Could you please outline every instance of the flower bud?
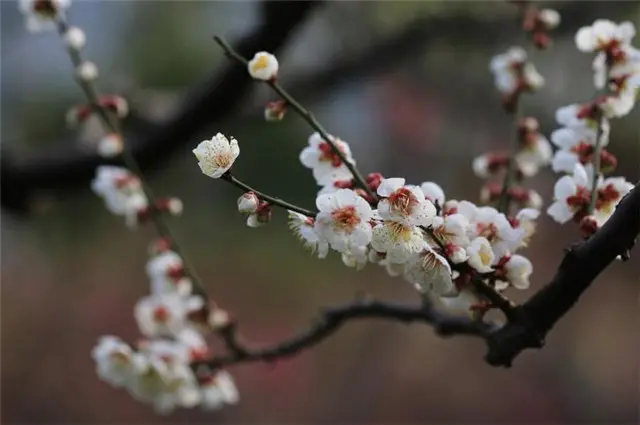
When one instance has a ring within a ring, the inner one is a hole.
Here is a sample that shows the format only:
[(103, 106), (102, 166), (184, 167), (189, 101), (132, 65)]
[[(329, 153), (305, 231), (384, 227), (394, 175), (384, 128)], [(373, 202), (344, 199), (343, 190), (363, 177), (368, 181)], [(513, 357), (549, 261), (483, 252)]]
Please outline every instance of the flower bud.
[(270, 102), (266, 105), (264, 112), (265, 118), (266, 121), (271, 122), (281, 121), (284, 117), (287, 110), (287, 103), (284, 101), (276, 101)]
[(84, 32), (80, 28), (76, 27), (70, 27), (64, 34), (64, 41), (67, 47), (72, 50), (76, 51), (80, 51), (84, 47), (86, 43), (86, 37)]
[(237, 203), (238, 207), (238, 211), (243, 214), (252, 214), (256, 213), (260, 203), (259, 199), (255, 193), (250, 191), (245, 193), (237, 199)]
[(173, 197), (168, 198), (161, 198), (156, 200), (155, 207), (159, 212), (167, 212), (172, 215), (177, 216), (181, 215), (183, 211), (183, 202), (179, 198)]
[(116, 156), (122, 153), (124, 146), (123, 141), (120, 135), (115, 133), (110, 133), (102, 138), (99, 142), (97, 146), (97, 151), (100, 156), (106, 158), (111, 158)]
[(222, 329), (226, 327), (231, 323), (231, 319), (229, 314), (224, 310), (219, 308), (215, 308), (210, 311), (208, 318), (208, 322), (210, 327), (214, 330), (218, 330)]
[(76, 72), (77, 78), (85, 82), (90, 82), (96, 80), (98, 76), (98, 69), (95, 63), (88, 61), (84, 61), (77, 67)]
[(581, 219), (579, 227), (582, 236), (586, 239), (592, 236), (597, 231), (599, 227), (598, 223), (596, 219), (593, 215), (587, 215)]

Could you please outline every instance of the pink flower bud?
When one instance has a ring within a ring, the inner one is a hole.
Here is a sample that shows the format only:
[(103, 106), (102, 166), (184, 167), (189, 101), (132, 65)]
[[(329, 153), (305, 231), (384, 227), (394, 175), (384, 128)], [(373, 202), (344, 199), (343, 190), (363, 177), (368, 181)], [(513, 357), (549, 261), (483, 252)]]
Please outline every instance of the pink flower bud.
[(266, 121), (273, 122), (277, 121), (281, 121), (284, 117), (287, 110), (287, 103), (283, 100), (279, 101), (270, 102), (266, 105), (264, 113)]

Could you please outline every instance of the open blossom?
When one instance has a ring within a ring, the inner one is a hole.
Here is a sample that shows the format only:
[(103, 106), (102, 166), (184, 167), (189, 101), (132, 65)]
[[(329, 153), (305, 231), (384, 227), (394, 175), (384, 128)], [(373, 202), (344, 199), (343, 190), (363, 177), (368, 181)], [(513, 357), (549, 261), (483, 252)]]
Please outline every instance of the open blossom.
[(278, 61), (274, 55), (267, 52), (257, 52), (254, 56), (248, 63), (248, 71), (251, 77), (258, 80), (266, 81), (276, 79), (279, 67)]
[(615, 54), (609, 56), (606, 51), (598, 53), (593, 60), (592, 67), (594, 74), (594, 86), (599, 89), (603, 89), (607, 84), (611, 82), (615, 92), (618, 93), (624, 89), (625, 79), (638, 73), (640, 65), (640, 50), (637, 49), (630, 45), (620, 45), (615, 47)]
[(454, 213), (442, 217), (438, 217), (435, 219), (432, 227), (434, 235), (444, 244), (452, 244), (466, 246), (469, 242), (468, 233), (470, 224), (468, 219), (463, 214)]
[(134, 314), (141, 332), (146, 336), (151, 338), (175, 336), (185, 327), (188, 313), (201, 305), (202, 299), (198, 297), (190, 297), (186, 299), (176, 294), (164, 294), (160, 295), (152, 295), (144, 297), (137, 303), (134, 310)]
[(201, 404), (205, 410), (212, 410), (221, 408), (226, 404), (236, 404), (239, 400), (239, 393), (232, 377), (227, 371), (217, 371), (213, 376), (205, 378), (204, 382), (201, 381), (200, 388), (202, 397)]
[[(338, 154), (334, 150), (330, 143), (324, 140), (320, 134), (316, 132), (311, 135), (308, 140), (309, 146), (304, 149), (300, 155), (300, 161), (306, 167), (312, 169), (313, 175), (319, 186), (325, 186), (332, 185), (335, 181), (350, 180), (354, 177)], [(355, 163), (348, 144), (336, 137), (330, 135), (330, 139), (348, 162), (355, 165)]]
[(496, 257), (501, 257), (514, 250), (520, 243), (525, 234), (524, 229), (514, 229), (505, 215), (499, 212), (494, 207), (477, 207), (473, 204), (468, 202), (461, 202), (459, 207), (460, 213), (464, 215), (470, 222), (468, 229), (467, 234), (470, 239), (475, 239), (479, 237), (485, 238), (490, 244)]
[(514, 229), (522, 229), (523, 236), (519, 239), (519, 243), (513, 247), (513, 252), (514, 251), (522, 247), (527, 247), (536, 229), (536, 221), (541, 213), (538, 209), (530, 208), (523, 208), (513, 217), (509, 218), (509, 222)]
[(551, 161), (553, 153), (549, 142), (546, 137), (539, 133), (535, 133), (535, 137), (527, 138), (523, 144), (522, 148), (518, 152), (515, 157), (519, 170), (526, 176), (532, 176), (536, 174), (541, 167), (546, 167)]
[(519, 91), (526, 90), (532, 91), (541, 88), (544, 84), (544, 79), (535, 68), (533, 64), (527, 61), (527, 55), (525, 50), (519, 47), (512, 47), (505, 53), (494, 56), (490, 64), (490, 69), (494, 75), (495, 84), (499, 91), (506, 95), (511, 95)]
[(378, 210), (381, 217), (385, 220), (395, 221), (406, 225), (423, 226), (428, 226), (432, 224), (434, 218), (437, 214), (436, 208), (425, 196), (420, 187), (409, 185), (405, 186), (405, 178), (390, 178), (384, 179), (378, 188), (377, 192), (382, 198), (378, 205)]
[(316, 199), (316, 205), (319, 211), (314, 224), (314, 229), (322, 241), (328, 242), (333, 249), (343, 253), (354, 247), (363, 247), (370, 243), (372, 235), (372, 230), (369, 222), (373, 216), (373, 212), (369, 204), (352, 190), (346, 189), (341, 189), (333, 193), (321, 195)]
[(440, 208), (444, 207), (445, 199), (445, 194), (443, 190), (437, 183), (431, 182), (425, 182), (420, 185), (420, 189), (421, 189), (426, 199), (432, 203)]
[(410, 259), (406, 266), (404, 278), (411, 283), (419, 286), (423, 289), (432, 292), (436, 295), (445, 297), (450, 296), (455, 296), (457, 291), (452, 279), (452, 272), (448, 262), (445, 258), (434, 250), (425, 242), (421, 251)]
[(593, 215), (600, 227), (610, 218), (621, 199), (635, 186), (622, 177), (610, 177), (598, 183), (596, 207)]
[(532, 273), (533, 269), (532, 263), (526, 257), (519, 255), (510, 255), (507, 259), (501, 266), (504, 271), (504, 276), (506, 285), (499, 285), (500, 281), (496, 282), (496, 289), (505, 289), (509, 284), (518, 289), (527, 289), (530, 285), (529, 278)]
[(304, 247), (313, 253), (317, 253), (318, 257), (322, 259), (327, 257), (329, 246), (327, 242), (320, 239), (314, 227), (315, 219), (293, 211), (288, 211), (289, 215), (289, 226), (297, 238), (303, 242)]
[(389, 276), (394, 277), (400, 276), (405, 273), (406, 267), (406, 263), (395, 263), (389, 260), (386, 253), (377, 252), (374, 248), (368, 251), (368, 257), (369, 261), (382, 267), (384, 267)]
[(222, 133), (218, 133), (209, 140), (203, 141), (192, 151), (198, 160), (198, 164), (204, 174), (213, 178), (219, 178), (230, 169), (238, 156), (240, 152), (239, 146), (237, 140), (232, 137), (229, 141)]
[[(581, 163), (584, 167), (592, 162), (596, 144), (597, 132), (591, 128), (583, 127), (568, 127), (556, 130), (552, 133), (551, 138), (552, 142), (559, 148), (554, 155), (552, 162), (552, 169), (556, 172), (572, 173), (576, 164)], [(617, 163), (617, 159), (603, 148), (600, 153), (601, 165), (603, 169), (611, 169), (615, 167)], [(603, 147), (609, 143), (608, 134), (604, 134), (601, 138), (600, 146)]]
[(366, 246), (355, 246), (350, 248), (344, 252), (342, 252), (341, 257), (344, 265), (351, 268), (354, 268), (358, 271), (362, 270), (368, 263), (368, 250)]
[(64, 16), (64, 12), (71, 4), (71, 0), (19, 0), (18, 6), (20, 11), (26, 16), (26, 26), (28, 31), (35, 33), (55, 29), (55, 24), (60, 18)]
[(151, 293), (157, 295), (176, 293), (183, 296), (191, 295), (192, 284), (191, 280), (185, 275), (184, 263), (180, 255), (173, 251), (167, 250), (156, 255), (150, 258), (146, 266), (146, 272), (151, 284)]
[[(597, 105), (591, 104), (572, 104), (561, 107), (556, 110), (555, 117), (556, 121), (561, 125), (566, 127), (573, 128), (577, 127), (597, 130), (599, 123), (597, 111)], [(603, 119), (602, 121), (603, 129), (603, 141), (606, 134), (608, 137), (610, 125), (607, 120)]]
[(590, 26), (586, 26), (579, 29), (575, 37), (575, 42), (579, 50), (585, 52), (608, 51), (619, 48), (622, 45), (629, 44), (635, 35), (636, 32), (634, 24), (628, 21), (618, 24), (606, 19), (598, 19)]
[(148, 207), (148, 201), (145, 195), (139, 178), (126, 169), (121, 167), (111, 166), (101, 166), (97, 168), (95, 177), (91, 184), (92, 190), (104, 199), (106, 208), (113, 214), (124, 216), (127, 218), (129, 224), (134, 224), (137, 217), (138, 212)]
[(585, 168), (580, 164), (575, 164), (573, 175), (561, 177), (556, 183), (554, 187), (554, 203), (546, 211), (553, 219), (562, 224), (571, 220), (577, 213), (582, 211), (589, 205), (590, 199), (590, 182)]
[(195, 375), (189, 364), (190, 359), (186, 347), (178, 343), (166, 340), (152, 340), (144, 343), (140, 352), (145, 356), (146, 362), (134, 381), (129, 386), (129, 390), (133, 397), (140, 401), (152, 404), (157, 413), (166, 414), (178, 407), (193, 407), (200, 403), (202, 395)]
[(92, 355), (97, 367), (97, 373), (100, 378), (115, 387), (119, 387), (126, 386), (135, 376), (137, 369), (143, 361), (139, 354), (135, 353), (131, 347), (120, 339), (114, 336), (102, 336), (92, 351)]
[(487, 273), (493, 270), (491, 266), (495, 260), (495, 256), (491, 245), (487, 239), (483, 237), (477, 237), (466, 247), (467, 255), (469, 256), (468, 263), (474, 269), (481, 273)]
[(371, 242), (372, 247), (377, 251), (386, 254), (390, 262), (402, 263), (406, 261), (412, 256), (422, 251), (424, 244), (424, 239), (422, 231), (417, 227), (404, 224), (392, 221), (385, 221), (373, 227), (373, 234)]

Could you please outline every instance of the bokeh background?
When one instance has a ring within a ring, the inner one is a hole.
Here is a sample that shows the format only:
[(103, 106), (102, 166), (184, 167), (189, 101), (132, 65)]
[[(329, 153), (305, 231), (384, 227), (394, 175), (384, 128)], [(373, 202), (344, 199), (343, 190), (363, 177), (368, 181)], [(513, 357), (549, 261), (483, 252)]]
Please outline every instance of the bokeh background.
[[(217, 412), (179, 411), (165, 418), (97, 379), (89, 352), (101, 334), (116, 334), (134, 342), (138, 336), (131, 307), (148, 289), (144, 272), (150, 228), (132, 232), (105, 210), (85, 180), (61, 189), (30, 192), (25, 206), (2, 210), (2, 422), (15, 424), (84, 423), (638, 423), (638, 260), (612, 265), (550, 334), (544, 350), (524, 352), (510, 370), (489, 368), (483, 361), (483, 343), (462, 338), (440, 340), (427, 326), (372, 322), (354, 322), (313, 350), (274, 365), (252, 364), (232, 368), (243, 398), (240, 404)], [(482, 182), (471, 174), (471, 158), (487, 150), (507, 146), (512, 126), (501, 108), (488, 67), (490, 57), (523, 40), (515, 19), (516, 7), (505, 2), (338, 2), (319, 5), (290, 34), (279, 53), (282, 84), (312, 110), (331, 132), (349, 142), (362, 170), (405, 176), (410, 182), (438, 181), (451, 198), (477, 200)], [(275, 96), (257, 83), (239, 108), (223, 120), (215, 119), (149, 169), (148, 178), (156, 193), (179, 196), (185, 203), (184, 215), (170, 224), (218, 303), (238, 316), (244, 335), (257, 344), (279, 340), (306, 326), (322, 306), (347, 302), (363, 291), (383, 299), (413, 301), (416, 296), (403, 280), (395, 280), (373, 265), (361, 272), (344, 267), (336, 254), (321, 262), (306, 253), (287, 229), (283, 212), (277, 211), (269, 227), (249, 229), (235, 210), (236, 189), (202, 176), (190, 151), (199, 141), (219, 131), (238, 138), (242, 151), (234, 171), (251, 185), (304, 206), (313, 206), (316, 188), (311, 175), (296, 159), (312, 131), (294, 114), (277, 124), (264, 123), (262, 107)], [(219, 33), (233, 42), (246, 37), (264, 22), (263, 5), (255, 1), (81, 1), (72, 6), (68, 18), (88, 33), (87, 55), (101, 67), (100, 89), (125, 94), (134, 112), (124, 127), (135, 135), (178, 111), (183, 98), (229, 65), (210, 37)], [(98, 137), (94, 128), (80, 133), (65, 128), (65, 111), (83, 99), (71, 76), (71, 66), (55, 34), (28, 35), (14, 1), (0, 2), (2, 37), (2, 151), (22, 161), (71, 149), (88, 150), (81, 140)], [(555, 108), (592, 97), (591, 57), (574, 49), (574, 31), (599, 17), (640, 22), (639, 2), (543, 2), (561, 11), (564, 21), (555, 34), (554, 48), (535, 55), (535, 63), (548, 82), (542, 92), (525, 98), (526, 113), (538, 117), (546, 135), (555, 128)], [(526, 253), (535, 264), (532, 289), (513, 296), (521, 300), (550, 279), (567, 245), (578, 238), (575, 225), (561, 227), (543, 215), (536, 238)], [(639, 177), (639, 110), (613, 125), (611, 149), (620, 159), (619, 173), (635, 183)], [(548, 169), (528, 182), (549, 200), (556, 176)], [(5, 176), (3, 192), (14, 182)]]

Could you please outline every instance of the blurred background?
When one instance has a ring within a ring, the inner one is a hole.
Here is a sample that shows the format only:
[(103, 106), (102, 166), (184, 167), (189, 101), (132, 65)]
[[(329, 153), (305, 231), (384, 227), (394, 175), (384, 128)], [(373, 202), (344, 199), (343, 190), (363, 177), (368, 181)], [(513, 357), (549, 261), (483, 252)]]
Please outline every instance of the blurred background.
[[(505, 2), (403, 1), (264, 4), (254, 1), (81, 1), (70, 7), (69, 21), (85, 30), (88, 38), (87, 57), (99, 64), (101, 91), (126, 95), (134, 112), (124, 125), (134, 145), (144, 151), (149, 181), (157, 194), (179, 196), (185, 203), (184, 215), (170, 224), (217, 302), (237, 316), (245, 336), (257, 344), (280, 340), (305, 327), (321, 307), (350, 301), (362, 291), (387, 300), (416, 301), (412, 288), (373, 265), (360, 272), (344, 267), (336, 254), (321, 262), (305, 252), (287, 229), (285, 215), (277, 210), (269, 227), (249, 229), (235, 210), (236, 189), (202, 175), (190, 150), (217, 131), (237, 137), (243, 151), (233, 170), (249, 185), (311, 208), (317, 191), (311, 174), (298, 163), (298, 155), (312, 131), (299, 117), (289, 114), (282, 123), (264, 123), (263, 105), (275, 96), (231, 66), (210, 38), (217, 33), (232, 42), (255, 42), (256, 34), (279, 53), (281, 83), (314, 112), (330, 131), (350, 144), (361, 170), (405, 177), (413, 183), (431, 180), (440, 183), (449, 198), (477, 200), (482, 181), (472, 175), (471, 161), (477, 154), (507, 145), (513, 127), (501, 107), (488, 66), (491, 57), (524, 40), (516, 20), (516, 6)], [(628, 423), (638, 423), (638, 261), (612, 265), (550, 334), (545, 349), (522, 353), (510, 370), (492, 368), (483, 363), (484, 343), (463, 338), (439, 339), (427, 326), (355, 321), (316, 348), (274, 365), (250, 364), (232, 368), (241, 393), (241, 403), (216, 412), (179, 411), (165, 418), (97, 379), (89, 352), (101, 334), (116, 334), (132, 342), (139, 338), (131, 308), (148, 290), (144, 271), (151, 228), (130, 232), (119, 218), (110, 215), (88, 186), (94, 167), (73, 175), (71, 167), (59, 167), (64, 179), (51, 175), (22, 179), (16, 165), (25, 165), (33, 175), (61, 155), (91, 156), (83, 140), (99, 136), (92, 127), (79, 133), (66, 128), (64, 118), (69, 107), (83, 101), (66, 54), (56, 34), (29, 35), (15, 2), (1, 1), (2, 97), (2, 422), (15, 424), (88, 423)], [(541, 92), (524, 98), (525, 112), (538, 118), (546, 135), (555, 129), (554, 112), (560, 106), (592, 98), (591, 56), (578, 52), (572, 39), (577, 29), (599, 18), (640, 22), (639, 2), (542, 2), (563, 14), (552, 49), (535, 55), (534, 62), (548, 82)], [(543, 215), (535, 240), (525, 252), (535, 264), (532, 289), (513, 296), (520, 301), (550, 280), (567, 246), (578, 238), (575, 225), (560, 226)], [(631, 115), (614, 123), (610, 148), (620, 159), (618, 173), (634, 183), (640, 178), (639, 107)], [(170, 139), (158, 128), (210, 91), (223, 94), (210, 100), (211, 109), (200, 110), (201, 122)], [(548, 169), (528, 182), (549, 201), (556, 176)], [(163, 140), (156, 150), (150, 133)], [(235, 74), (233, 86), (222, 74)]]

